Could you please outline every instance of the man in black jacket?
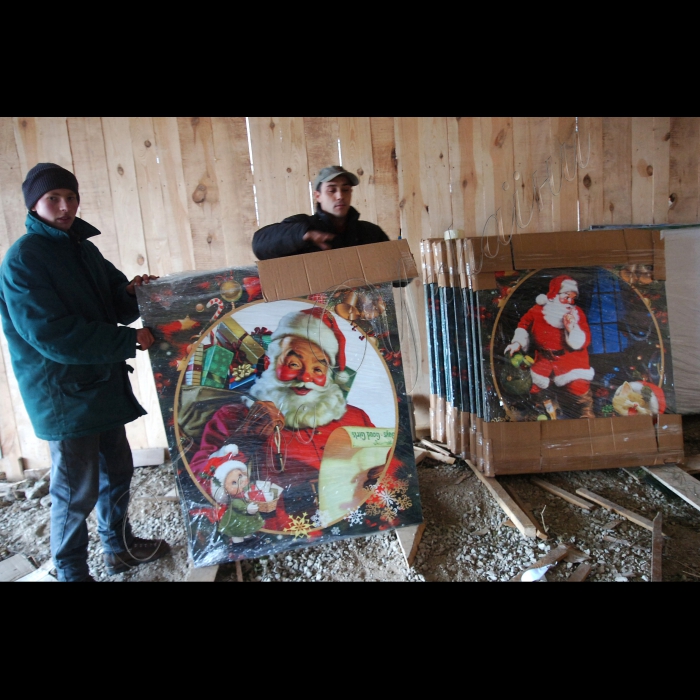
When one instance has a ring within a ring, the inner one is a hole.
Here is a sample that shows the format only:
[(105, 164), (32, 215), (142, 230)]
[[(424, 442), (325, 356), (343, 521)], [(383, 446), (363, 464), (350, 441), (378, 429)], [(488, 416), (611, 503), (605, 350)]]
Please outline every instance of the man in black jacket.
[(359, 212), (350, 205), (352, 197), (352, 187), (360, 184), (357, 176), (339, 166), (331, 166), (321, 169), (314, 182), (314, 196), (316, 203), (315, 215), (299, 214), (285, 218), (282, 222), (264, 226), (254, 234), (252, 244), (254, 253), (259, 260), (263, 260), (319, 251), (389, 241), (388, 236), (378, 225), (359, 219)]

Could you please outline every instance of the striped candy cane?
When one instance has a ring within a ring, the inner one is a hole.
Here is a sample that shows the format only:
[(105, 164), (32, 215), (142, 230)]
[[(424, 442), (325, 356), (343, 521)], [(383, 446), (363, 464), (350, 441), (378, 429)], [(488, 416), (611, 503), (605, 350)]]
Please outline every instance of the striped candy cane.
[(216, 311), (210, 320), (211, 323), (218, 318), (223, 312), (224, 308), (224, 304), (222, 300), (218, 298), (213, 298), (207, 302), (206, 308), (209, 308), (215, 305), (218, 307)]

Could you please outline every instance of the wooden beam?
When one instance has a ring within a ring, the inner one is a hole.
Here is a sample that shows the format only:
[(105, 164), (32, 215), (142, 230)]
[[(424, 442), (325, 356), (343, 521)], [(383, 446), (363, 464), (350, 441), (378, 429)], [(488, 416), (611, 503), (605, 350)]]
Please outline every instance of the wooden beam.
[(448, 450), (426, 439), (421, 439), (420, 442), (422, 444), (430, 450), (434, 452), (437, 452), (449, 457), (453, 454)]
[(537, 538), (537, 529), (532, 523), (529, 518), (515, 502), (508, 493), (496, 479), (495, 477), (486, 477), (475, 467), (471, 461), (467, 460), (467, 463), (479, 479), (486, 487), (502, 509), (505, 511), (517, 528), (525, 537), (533, 538)]
[(589, 511), (593, 507), (592, 503), (576, 496), (563, 489), (537, 477), (531, 477), (530, 481), (544, 490), (565, 500), (570, 503)]
[(585, 562), (580, 564), (570, 576), (565, 580), (568, 582), (577, 582), (584, 581), (588, 576), (591, 570), (591, 564)]
[(16, 581), (20, 578), (29, 574), (36, 570), (36, 568), (27, 557), (21, 554), (16, 554), (0, 562), (0, 582), (11, 582)]
[(242, 568), (240, 560), (236, 560), (235, 565), (237, 577), (237, 581), (239, 582), (243, 582), (243, 579)]
[(132, 454), (134, 462), (134, 467), (154, 466), (158, 466), (166, 462), (168, 458), (168, 453), (167, 448), (154, 448), (136, 449), (132, 450)]
[(408, 567), (410, 568), (413, 564), (421, 538), (426, 526), (425, 522), (420, 524), (396, 529), (395, 531)]
[(536, 518), (530, 509), (525, 504), (512, 487), (502, 484), (506, 490), (530, 521), (536, 530), (537, 536), (539, 539), (546, 540), (549, 538), (543, 524), (541, 528)]
[(662, 522), (662, 516), (659, 511), (653, 521), (652, 548), (651, 577), (651, 582), (662, 582), (662, 555), (663, 545)]
[(415, 446), (413, 447), (415, 462), (415, 464), (418, 465), (423, 461), (428, 454), (428, 450), (420, 448)]
[(535, 563), (527, 567), (522, 571), (509, 580), (512, 582), (521, 581), (523, 574), (527, 571), (533, 569), (540, 568), (544, 566), (554, 564), (565, 558), (571, 549), (571, 545), (561, 544), (557, 546), (557, 547), (538, 559)]
[(205, 567), (192, 568), (187, 577), (185, 582), (214, 582), (217, 574), (219, 566), (217, 565)]
[(576, 493), (611, 511), (615, 512), (629, 520), (653, 532), (653, 525), (651, 521), (644, 517), (612, 502), (584, 488), (576, 489)]
[(657, 467), (641, 467), (648, 473), (692, 506), (700, 510), (700, 481), (676, 465), (666, 465)]

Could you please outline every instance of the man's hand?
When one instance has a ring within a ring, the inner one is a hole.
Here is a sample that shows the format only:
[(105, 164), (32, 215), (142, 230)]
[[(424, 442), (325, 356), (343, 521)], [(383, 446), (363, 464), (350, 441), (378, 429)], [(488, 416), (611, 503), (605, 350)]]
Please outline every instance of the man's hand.
[(511, 358), (513, 356), (515, 352), (521, 349), (521, 344), (516, 341), (507, 346), (505, 350), (504, 354), (508, 354), (509, 353)]
[(567, 333), (570, 333), (577, 324), (576, 318), (572, 312), (568, 312), (563, 317), (563, 323)]
[(329, 241), (331, 241), (335, 238), (335, 234), (331, 233), (327, 233), (315, 230), (308, 230), (303, 237), (303, 240), (312, 242), (315, 245), (322, 250), (327, 250), (331, 248)]
[(276, 427), (283, 429), (285, 424), (284, 417), (277, 408), (273, 402), (267, 401), (256, 401), (251, 407), (247, 416), (239, 429), (242, 434), (248, 436), (258, 436), (267, 438), (274, 433)]
[(155, 341), (155, 339), (150, 329), (146, 327), (142, 328), (136, 330), (137, 336), (137, 343), (136, 348), (143, 351), (147, 350), (152, 346)]
[(130, 295), (135, 296), (135, 287), (140, 286), (143, 284), (148, 284), (152, 280), (158, 279), (158, 276), (152, 275), (138, 275), (127, 285), (126, 290)]

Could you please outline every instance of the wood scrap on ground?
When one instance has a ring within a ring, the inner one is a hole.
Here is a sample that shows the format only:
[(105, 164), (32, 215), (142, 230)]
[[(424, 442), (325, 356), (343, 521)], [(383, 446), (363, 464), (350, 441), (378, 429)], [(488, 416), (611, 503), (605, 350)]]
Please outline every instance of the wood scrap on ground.
[(528, 507), (514, 490), (513, 488), (503, 483), (502, 485), (528, 518), (536, 529), (536, 536), (540, 539), (545, 540), (550, 539), (545, 528), (544, 524), (540, 525), (530, 508)]
[(568, 582), (577, 582), (584, 581), (588, 576), (592, 568), (590, 564), (586, 562), (579, 565), (576, 569), (566, 580)]
[(21, 554), (16, 554), (0, 561), (0, 582), (12, 582), (34, 571), (37, 567), (25, 556)]
[(425, 521), (423, 523), (396, 529), (395, 531), (408, 567), (410, 568), (413, 564), (421, 538), (426, 526)]
[(187, 577), (186, 582), (214, 582), (220, 566), (216, 565), (206, 567), (192, 568)]
[(510, 582), (521, 581), (524, 573), (529, 570), (555, 564), (566, 557), (569, 552), (572, 548), (570, 545), (560, 544), (542, 557), (540, 557), (537, 561), (520, 572), (510, 579)]
[(651, 577), (651, 582), (662, 582), (662, 557), (663, 545), (662, 522), (662, 514), (658, 512), (653, 521), (652, 546)]
[(243, 582), (243, 579), (242, 568), (240, 560), (236, 560), (235, 565), (236, 563), (236, 567), (237, 581), (239, 582)]
[(636, 513), (616, 504), (601, 496), (584, 488), (578, 488), (576, 493), (607, 509), (612, 511), (641, 526), (653, 532), (653, 525), (650, 520)]
[(676, 465), (665, 465), (656, 467), (642, 467), (646, 472), (652, 476), (662, 484), (695, 508), (700, 509), (700, 481)]
[(684, 463), (681, 468), (687, 473), (692, 474), (696, 473), (700, 473), (700, 455), (692, 455)]
[(544, 490), (552, 494), (560, 497), (570, 503), (586, 510), (590, 510), (594, 507), (592, 503), (571, 493), (542, 479), (535, 477), (531, 477), (530, 481)]
[(423, 461), (428, 454), (428, 450), (420, 448), (415, 446), (413, 447), (415, 462), (415, 464), (418, 465)]
[(421, 439), (420, 442), (422, 444), (430, 450), (434, 452), (437, 452), (449, 457), (453, 456), (449, 450), (440, 446), (429, 440), (425, 439)]
[(487, 488), (500, 506), (510, 518), (524, 537), (537, 538), (537, 528), (498, 481), (493, 477), (487, 477), (476, 468), (471, 461), (466, 460), (467, 463), (479, 479)]

